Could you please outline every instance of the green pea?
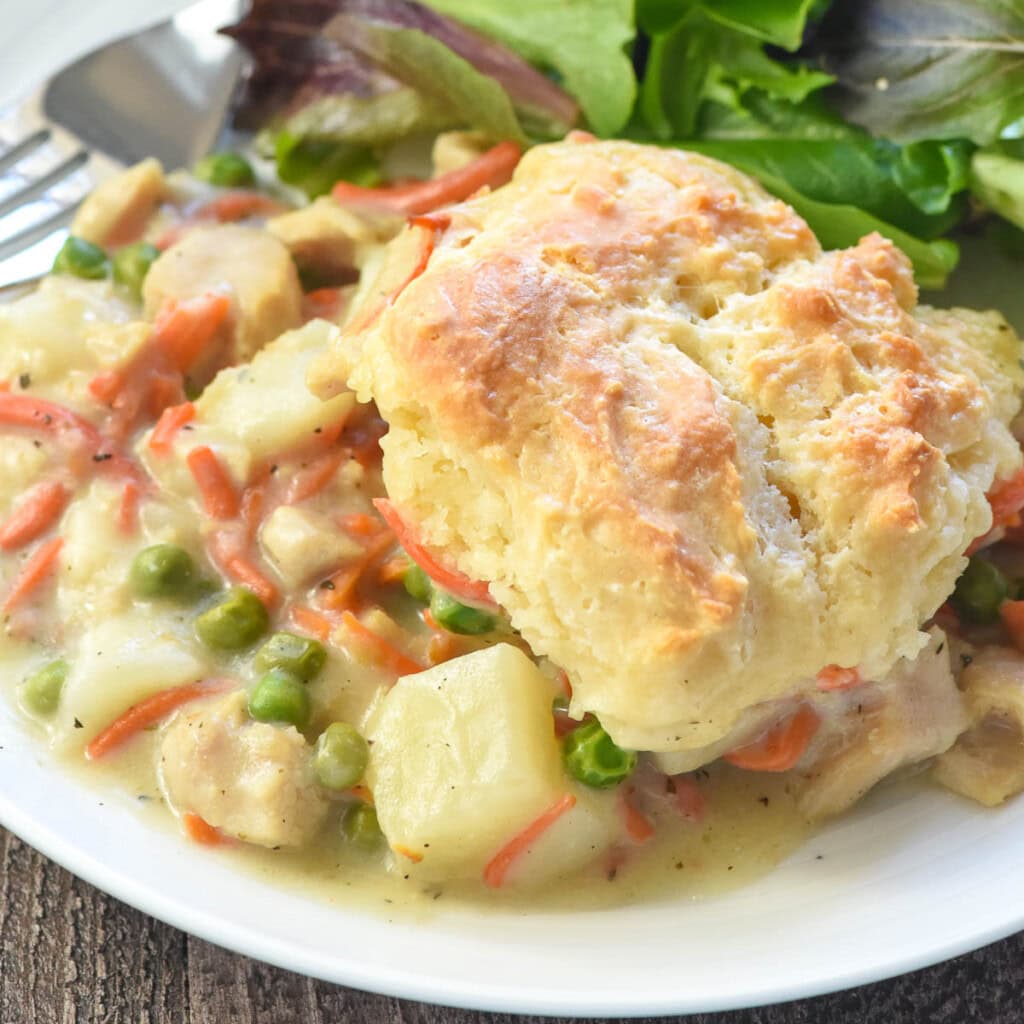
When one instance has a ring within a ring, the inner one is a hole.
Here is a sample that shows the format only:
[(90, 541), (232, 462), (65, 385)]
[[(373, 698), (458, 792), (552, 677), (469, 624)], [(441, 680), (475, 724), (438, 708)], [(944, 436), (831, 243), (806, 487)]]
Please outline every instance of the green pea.
[(342, 820), (342, 830), (347, 839), (366, 849), (370, 849), (378, 845), (382, 841), (383, 836), (375, 809), (368, 804), (360, 802), (351, 805), (347, 810)]
[(69, 668), (67, 662), (62, 659), (58, 659), (43, 666), (26, 678), (19, 688), (19, 693), (23, 706), (32, 714), (44, 717), (51, 715), (56, 711)]
[(251, 717), (257, 721), (290, 723), (299, 729), (304, 729), (310, 719), (311, 701), (307, 690), (301, 679), (282, 669), (273, 669), (263, 676), (249, 695), (248, 707)]
[(141, 299), (143, 282), (153, 263), (160, 255), (160, 250), (148, 242), (138, 242), (119, 248), (112, 258), (112, 273), (115, 281), (129, 290), (136, 299)]
[(266, 608), (252, 592), (240, 587), (231, 589), (222, 600), (197, 617), (194, 624), (195, 633), (203, 644), (214, 650), (235, 651), (249, 647), (267, 630), (269, 620)]
[(251, 165), (242, 155), (232, 152), (222, 152), (207, 155), (199, 160), (194, 166), (193, 173), (202, 180), (219, 187), (236, 187), (249, 186), (255, 184), (255, 176)]
[(276, 632), (261, 647), (255, 656), (254, 663), (257, 670), (264, 672), (277, 668), (285, 669), (304, 681), (310, 681), (320, 672), (326, 660), (327, 653), (323, 645), (316, 640), (285, 632)]
[(1010, 587), (1008, 580), (996, 566), (986, 559), (972, 556), (966, 569), (957, 581), (951, 602), (956, 610), (963, 618), (976, 623), (990, 623), (998, 620), (1000, 606), (1008, 596)]
[(568, 733), (563, 740), (563, 763), (569, 775), (588, 786), (596, 788), (609, 788), (619, 784), (631, 774), (637, 765), (637, 754), (617, 746), (597, 720), (593, 719)]
[(71, 275), (86, 279), (97, 280), (105, 278), (109, 270), (109, 262), (106, 254), (102, 248), (86, 240), (70, 234), (56, 255), (52, 269), (54, 273)]
[(345, 722), (334, 722), (318, 737), (313, 758), (313, 765), (319, 780), (326, 788), (337, 790), (348, 789), (361, 781), (368, 762), (369, 750), (367, 742), (353, 726)]
[(143, 549), (134, 559), (129, 570), (129, 581), (132, 589), (137, 596), (145, 598), (162, 598), (188, 602), (196, 598), (198, 581), (193, 560), (187, 551), (178, 546), (170, 544), (158, 544)]
[(403, 585), (408, 594), (417, 600), (425, 604), (430, 602), (433, 590), (433, 585), (424, 570), (414, 563), (411, 563), (403, 578)]
[(495, 616), (476, 608), (462, 604), (450, 595), (440, 590), (434, 590), (430, 600), (430, 612), (439, 625), (450, 632), (469, 635), (485, 634), (494, 630), (496, 623)]

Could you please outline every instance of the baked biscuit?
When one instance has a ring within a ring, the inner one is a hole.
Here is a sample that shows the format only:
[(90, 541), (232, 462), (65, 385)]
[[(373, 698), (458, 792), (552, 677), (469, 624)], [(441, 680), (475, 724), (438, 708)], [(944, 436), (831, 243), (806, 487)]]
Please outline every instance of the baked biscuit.
[(802, 218), (738, 171), (700, 155), (621, 142), (564, 142), (530, 150), (509, 185), (452, 208), (433, 222), (410, 225), (395, 241), (336, 348), (314, 368), (311, 384), (325, 396), (348, 386), (375, 402), (391, 427), (383, 444), (385, 481), (391, 500), (435, 556), (489, 587), (534, 651), (565, 668), (573, 684), (573, 712), (593, 711), (621, 745), (665, 752), (705, 746), (724, 736), (756, 704), (809, 689), (826, 665), (856, 666), (873, 679), (926, 644), (920, 626), (945, 599), (965, 564), (964, 548), (991, 525), (985, 490), (1017, 469), (1022, 457), (1006, 425), (1017, 410), (1022, 381), (1016, 338), (996, 315), (915, 310), (916, 292), (908, 262), (888, 241), (872, 235), (850, 250), (824, 253)]

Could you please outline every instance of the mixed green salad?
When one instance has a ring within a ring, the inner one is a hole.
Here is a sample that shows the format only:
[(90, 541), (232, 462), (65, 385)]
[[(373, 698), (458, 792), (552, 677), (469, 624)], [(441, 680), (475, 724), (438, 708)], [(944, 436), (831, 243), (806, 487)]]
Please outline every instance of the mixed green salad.
[(846, 247), (874, 229), (891, 238), (911, 257), (921, 286), (940, 288), (958, 261), (955, 230), (993, 231), (1005, 245), (1024, 253), (1024, 0), (588, 0), (331, 0), (255, 0), (249, 16), (226, 31), (250, 49), (255, 62), (237, 118), (242, 126), (259, 126), (258, 144), (275, 159), (280, 177), (315, 197), (341, 179), (371, 186), (390, 176), (395, 154), (446, 129), (473, 129), (491, 141), (512, 140), (524, 145), (561, 137), (571, 129), (700, 151), (741, 168), (800, 212), (826, 247)]

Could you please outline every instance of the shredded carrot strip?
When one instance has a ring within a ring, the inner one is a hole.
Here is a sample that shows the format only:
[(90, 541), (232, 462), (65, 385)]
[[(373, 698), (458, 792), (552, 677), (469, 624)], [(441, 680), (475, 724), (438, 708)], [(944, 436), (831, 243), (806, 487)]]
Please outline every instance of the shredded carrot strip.
[(354, 513), (340, 516), (339, 523), (344, 530), (354, 536), (366, 538), (376, 535), (383, 527), (381, 521), (376, 517), (363, 513)]
[(820, 721), (813, 708), (804, 704), (792, 715), (754, 742), (724, 755), (724, 760), (740, 768), (753, 771), (778, 772), (787, 771), (798, 762), (818, 729)]
[(235, 190), (223, 194), (198, 208), (191, 216), (192, 220), (214, 220), (223, 223), (236, 221), (256, 214), (270, 216), (283, 212), (287, 209), (284, 205), (257, 191)]
[(267, 608), (273, 608), (278, 602), (280, 595), (278, 588), (262, 571), (253, 561), (241, 554), (237, 554), (224, 561), (224, 570), (234, 581), (243, 585), (253, 592)]
[(394, 539), (389, 530), (383, 529), (367, 543), (362, 556), (357, 561), (336, 573), (330, 579), (331, 589), (325, 589), (321, 595), (321, 600), (326, 607), (332, 610), (350, 610), (356, 602), (356, 594), (359, 583), (381, 556), (394, 546)]
[(433, 666), (450, 660), (458, 655), (462, 649), (460, 642), (453, 634), (445, 632), (434, 632), (427, 644), (427, 657), (429, 664)]
[(424, 667), (409, 657), (387, 640), (368, 628), (348, 609), (341, 613), (342, 622), (354, 638), (372, 654), (374, 660), (382, 667), (398, 676), (408, 675), (422, 672)]
[(8, 613), (28, 599), (47, 579), (55, 567), (63, 542), (62, 538), (55, 537), (39, 545), (26, 561), (15, 579), (12, 587), (2, 605), (2, 612)]
[(411, 528), (404, 522), (394, 505), (388, 499), (380, 498), (374, 500), (373, 504), (386, 522), (394, 532), (400, 544), (411, 559), (433, 580), (458, 599), (483, 606), (495, 611), (498, 607), (491, 597), (487, 583), (473, 581), (459, 571), (443, 567), (416, 539)]
[(339, 202), (383, 206), (406, 215), (427, 213), (443, 205), (460, 201), (467, 198), (485, 186), (496, 188), (509, 180), (522, 154), (521, 148), (514, 142), (507, 141), (498, 144), (465, 166), (431, 180), (402, 185), (374, 188), (365, 188), (343, 181), (336, 184), (331, 193)]
[(374, 805), (374, 797), (372, 791), (365, 784), (356, 784), (349, 790), (352, 794), (371, 806)]
[(231, 300), (226, 294), (215, 292), (210, 292), (182, 301), (168, 300), (158, 313), (153, 324), (153, 340), (157, 348), (168, 356), (179, 371), (185, 372), (197, 361), (219, 330), (231, 309)]
[(362, 561), (358, 561), (332, 575), (328, 581), (329, 585), (322, 591), (320, 599), (324, 606), (333, 611), (351, 610), (357, 603), (356, 598), (356, 591), (364, 570)]
[(303, 297), (303, 320), (309, 320), (318, 318), (332, 320), (337, 316), (341, 309), (342, 296), (341, 289), (334, 287), (325, 287), (306, 293)]
[(240, 518), (244, 527), (245, 537), (249, 544), (253, 542), (257, 534), (265, 506), (266, 498), (266, 490), (263, 482), (249, 487), (242, 494), (240, 505)]
[(446, 212), (430, 212), (422, 214), (414, 214), (408, 217), (408, 222), (410, 226), (415, 226), (427, 228), (434, 230), (443, 230), (450, 226), (451, 222), (451, 215)]
[(232, 519), (238, 516), (240, 511), (240, 500), (233, 482), (214, 452), (207, 446), (199, 446), (191, 451), (186, 458), (186, 463), (200, 491), (207, 515), (215, 519)]
[(175, 437), (184, 425), (192, 421), (195, 417), (195, 406), (191, 401), (165, 408), (151, 433), (148, 445), (151, 450), (161, 455), (169, 454)]
[(378, 581), (382, 584), (391, 584), (403, 581), (406, 573), (409, 568), (409, 560), (404, 556), (397, 556), (387, 560), (381, 564), (378, 574)]
[(533, 822), (516, 835), (503, 847), (497, 853), (485, 867), (483, 877), (485, 884), (493, 888), (501, 887), (516, 860), (524, 854), (534, 842), (542, 836), (558, 819), (576, 804), (575, 794), (567, 793), (553, 804)]
[(844, 691), (860, 685), (863, 681), (858, 670), (854, 668), (844, 668), (835, 664), (827, 666), (818, 672), (816, 679), (817, 690), (824, 692), (831, 692)]
[(632, 801), (632, 794), (623, 792), (621, 800), (621, 808), (627, 835), (634, 843), (643, 844), (653, 838), (655, 831), (651, 823), (640, 811)]
[(409, 272), (394, 288), (375, 304), (367, 307), (365, 312), (345, 326), (349, 334), (364, 330), (375, 322), (384, 310), (394, 304), (405, 288), (425, 271), (436, 244), (436, 230), (422, 226), (420, 246), (416, 260)]
[(134, 534), (138, 526), (138, 519), (139, 501), (141, 492), (138, 483), (129, 480), (124, 486), (118, 512), (118, 519), (117, 523), (119, 531), (126, 535)]
[(110, 472), (135, 478), (140, 474), (137, 467), (116, 449), (115, 445), (101, 434), (92, 423), (61, 405), (28, 395), (0, 392), (0, 426), (16, 427), (38, 431), (46, 435), (57, 436), (64, 433), (74, 434), (81, 439), (83, 445), (92, 456), (96, 467), (101, 472)]
[(681, 775), (670, 778), (674, 795), (675, 805), (683, 817), (694, 823), (702, 821), (706, 813), (706, 803), (704, 795), (698, 784), (691, 776)]
[(290, 611), (290, 617), (293, 624), (299, 631), (310, 634), (326, 644), (337, 625), (338, 624), (327, 616), (313, 609), (303, 606), (293, 606)]
[(423, 859), (423, 855), (402, 845), (395, 845), (391, 847), (394, 852), (410, 860), (415, 863), (420, 863)]
[(1000, 616), (1009, 634), (1013, 645), (1019, 650), (1024, 651), (1024, 600), (1004, 601), (1000, 608)]
[(295, 475), (290, 483), (283, 503), (291, 505), (300, 503), (321, 492), (335, 475), (345, 457), (345, 451), (330, 451), (319, 457)]
[(223, 691), (230, 685), (227, 680), (215, 679), (195, 682), (161, 691), (135, 704), (95, 736), (85, 748), (85, 756), (91, 760), (104, 756), (150, 726), (156, 724), (176, 709), (199, 698)]
[(989, 493), (988, 497), (993, 517), (993, 526), (1008, 525), (1016, 525), (1015, 521), (1024, 506), (1024, 468), (1008, 479), (997, 483)]
[(0, 527), (0, 548), (7, 551), (14, 550), (38, 538), (57, 522), (69, 499), (69, 491), (60, 481), (42, 481), (29, 490), (10, 516)]
[(91, 395), (103, 404), (111, 406), (124, 386), (124, 379), (121, 374), (115, 371), (106, 371), (97, 375), (90, 380), (87, 387)]
[(213, 846), (226, 845), (229, 841), (220, 831), (208, 823), (200, 816), (192, 812), (185, 812), (181, 817), (183, 828), (187, 836), (194, 841), (202, 845)]

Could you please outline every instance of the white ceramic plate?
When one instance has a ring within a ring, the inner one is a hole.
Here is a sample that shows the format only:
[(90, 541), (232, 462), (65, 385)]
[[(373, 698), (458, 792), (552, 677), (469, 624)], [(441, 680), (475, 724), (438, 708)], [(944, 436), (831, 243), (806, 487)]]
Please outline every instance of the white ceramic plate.
[[(12, 711), (0, 702), (0, 822), (76, 874), (146, 912), (220, 945), (303, 973), (392, 995), (483, 1009), (564, 1015), (629, 1016), (714, 1010), (786, 1000), (876, 980), (935, 962), (1005, 936), (1024, 925), (1024, 873), (1018, 869), (1024, 842), (1024, 800), (992, 813), (936, 791), (893, 789), (876, 794), (851, 815), (832, 825), (772, 875), (735, 895), (699, 903), (665, 902), (612, 911), (523, 915), (473, 913), (442, 908), (428, 920), (388, 919), (281, 890), (232, 869), (230, 859), (184, 842), (174, 832), (148, 827), (121, 796), (99, 793), (62, 772), (23, 730)], [(0, 102), (98, 42), (180, 4), (167, 0), (144, 5), (126, 0), (34, 0), (0, 0)]]

